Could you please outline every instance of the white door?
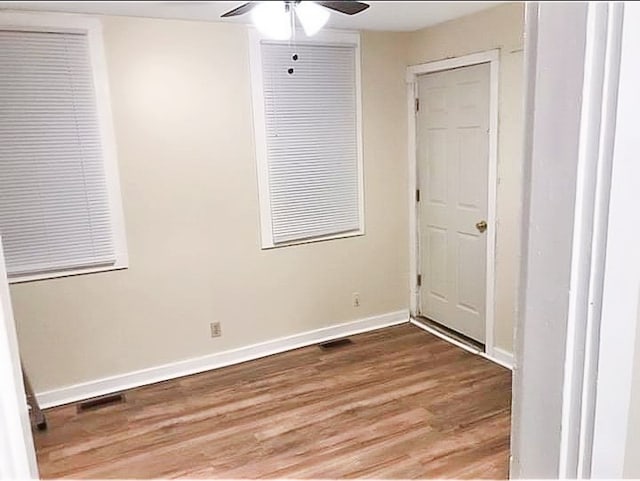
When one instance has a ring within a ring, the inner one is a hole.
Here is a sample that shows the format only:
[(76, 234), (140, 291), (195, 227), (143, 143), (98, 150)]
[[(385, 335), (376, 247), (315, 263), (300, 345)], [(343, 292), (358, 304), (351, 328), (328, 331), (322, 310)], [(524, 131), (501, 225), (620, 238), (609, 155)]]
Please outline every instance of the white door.
[(38, 473), (32, 436), (21, 370), (17, 340), (7, 280), (2, 244), (0, 239), (0, 479), (21, 479), (38, 478)]
[(420, 314), (481, 343), (485, 341), (486, 272), (486, 230), (494, 227), (487, 225), (487, 199), (488, 191), (490, 68), (488, 63), (419, 76), (418, 86), (419, 104), (417, 123), (418, 182), (421, 196), (419, 204), (419, 253), (422, 284), (420, 290)]

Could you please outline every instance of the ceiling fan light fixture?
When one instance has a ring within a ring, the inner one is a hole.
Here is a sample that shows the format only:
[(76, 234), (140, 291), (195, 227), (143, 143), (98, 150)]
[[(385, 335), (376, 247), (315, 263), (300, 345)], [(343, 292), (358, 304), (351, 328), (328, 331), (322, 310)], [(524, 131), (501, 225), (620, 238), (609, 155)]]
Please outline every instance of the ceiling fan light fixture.
[(278, 1), (267, 1), (259, 3), (251, 12), (252, 20), (257, 29), (266, 36), (275, 40), (287, 40), (291, 38), (292, 33), (291, 16), (290, 7), (286, 3)]
[(301, 1), (295, 5), (295, 13), (307, 36), (314, 36), (327, 22), (330, 15), (329, 11), (312, 1)]

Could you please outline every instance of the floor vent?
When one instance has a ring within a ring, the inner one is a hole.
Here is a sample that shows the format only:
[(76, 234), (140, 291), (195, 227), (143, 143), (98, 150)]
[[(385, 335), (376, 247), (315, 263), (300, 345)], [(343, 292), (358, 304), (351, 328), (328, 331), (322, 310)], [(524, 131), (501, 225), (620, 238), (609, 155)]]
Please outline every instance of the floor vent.
[(114, 394), (102, 396), (90, 399), (80, 403), (77, 406), (77, 412), (80, 413), (105, 407), (117, 404), (127, 402), (123, 393), (117, 393), (119, 394)]
[(347, 338), (342, 338), (344, 339), (340, 339), (326, 342), (319, 344), (319, 347), (324, 350), (328, 350), (347, 346), (353, 344), (353, 341)]

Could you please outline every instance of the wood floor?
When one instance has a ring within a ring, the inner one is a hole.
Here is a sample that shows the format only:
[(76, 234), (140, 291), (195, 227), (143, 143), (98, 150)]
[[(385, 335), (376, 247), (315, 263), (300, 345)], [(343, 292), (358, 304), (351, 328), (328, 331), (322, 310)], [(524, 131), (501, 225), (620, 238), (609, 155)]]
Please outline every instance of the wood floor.
[(79, 413), (75, 404), (47, 410), (49, 430), (34, 433), (41, 476), (45, 478), (371, 478), (383, 479), (418, 478), (506, 478), (508, 474), (511, 372), (451, 345), (409, 324), (351, 337), (353, 344), (331, 350), (309, 347), (226, 368), (128, 391), (125, 403)]

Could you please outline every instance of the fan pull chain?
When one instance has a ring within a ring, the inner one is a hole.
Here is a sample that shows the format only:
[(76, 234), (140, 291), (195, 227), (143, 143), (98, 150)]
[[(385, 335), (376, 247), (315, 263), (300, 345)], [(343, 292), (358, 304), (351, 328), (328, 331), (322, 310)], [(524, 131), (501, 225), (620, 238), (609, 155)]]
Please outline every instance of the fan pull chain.
[[(289, 40), (289, 47), (293, 53), (292, 57), (294, 61), (297, 60), (298, 56), (295, 52), (296, 46), (297, 46), (296, 41), (296, 35), (295, 12), (295, 4), (290, 2), (287, 6), (290, 17), (291, 30), (292, 34)], [(290, 67), (287, 71), (288, 75), (293, 75), (295, 71), (294, 67)]]

